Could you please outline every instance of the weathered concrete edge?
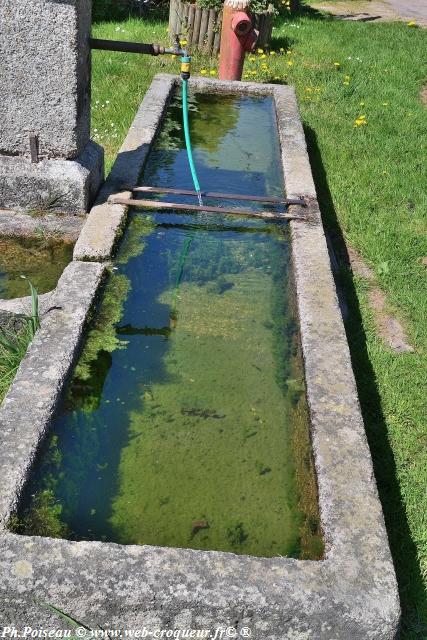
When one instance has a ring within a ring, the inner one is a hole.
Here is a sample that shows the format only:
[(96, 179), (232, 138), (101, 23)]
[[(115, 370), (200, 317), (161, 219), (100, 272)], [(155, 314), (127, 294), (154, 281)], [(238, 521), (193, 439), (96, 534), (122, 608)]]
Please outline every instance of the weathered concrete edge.
[[(31, 303), (32, 301), (30, 296), (29, 296), (10, 299), (0, 299), (0, 311), (7, 312), (13, 314), (20, 314), (29, 315), (31, 312)], [(51, 298), (55, 291), (54, 289), (50, 292), (39, 295), (38, 299), (39, 301), (39, 313), (42, 318), (51, 306)]]
[(71, 243), (76, 241), (82, 229), (85, 219), (82, 215), (56, 214), (51, 213), (32, 216), (27, 213), (23, 213), (10, 210), (0, 210), (0, 237), (29, 238), (37, 238), (41, 236), (56, 239), (64, 242)]
[[(14, 381), (0, 408), (1, 445), (0, 454), (0, 467), (2, 471), (2, 490), (0, 494), (0, 522), (4, 525), (4, 520), (13, 511), (32, 464), (39, 442), (43, 438), (59, 399), (62, 388), (74, 361), (74, 356), (79, 345), (85, 321), (105, 269), (104, 265), (74, 261), (67, 266), (62, 274), (55, 290), (44, 298), (42, 324), (20, 365)], [(22, 305), (16, 311), (25, 311), (28, 301), (24, 298), (11, 302)]]
[(311, 202), (312, 214), (315, 209), (318, 225), (291, 220), (292, 254), (308, 401), (310, 409), (313, 448), (316, 465), (322, 526), (327, 547), (326, 556), (335, 584), (335, 596), (342, 601), (354, 617), (359, 617), (363, 625), (377, 630), (378, 637), (392, 637), (397, 633), (400, 617), (400, 609), (397, 584), (381, 507), (355, 383), (350, 354), (337, 296), (322, 222), (294, 88), (278, 86), (274, 90), (275, 101), (287, 195), (291, 197), (306, 196)]
[(128, 208), (122, 205), (108, 203), (108, 198), (114, 194), (119, 194), (124, 197), (131, 197), (131, 191), (125, 191), (123, 187), (136, 185), (147, 158), (161, 122), (161, 118), (166, 108), (175, 79), (172, 75), (166, 78), (156, 76), (145, 95), (116, 159), (112, 169), (101, 190), (94, 206), (90, 212), (74, 249), (74, 259), (102, 261), (110, 258), (124, 226)]
[(45, 159), (33, 164), (28, 158), (20, 156), (0, 156), (0, 208), (24, 211), (33, 210), (53, 210), (73, 214), (86, 212), (93, 203), (104, 178), (104, 152), (101, 146), (90, 140), (79, 156), (73, 159)]
[[(320, 218), (318, 224), (293, 223), (294, 256), (298, 294), (303, 298), (299, 304), (308, 393), (313, 426), (313, 442), (318, 476), (322, 522), (328, 546), (326, 559), (321, 562), (305, 562), (282, 558), (267, 559), (237, 556), (225, 553), (127, 546), (20, 537), (4, 531), (0, 543), (3, 547), (0, 563), (4, 579), (1, 589), (13, 599), (2, 607), (21, 621), (28, 620), (33, 608), (28, 601), (33, 593), (42, 590), (44, 599), (64, 608), (91, 624), (131, 625), (152, 624), (172, 624), (175, 617), (190, 613), (199, 626), (238, 621), (238, 625), (249, 624), (253, 627), (253, 636), (263, 640), (281, 638), (321, 638), (390, 639), (394, 637), (399, 615), (396, 587), (362, 423), (341, 319), (339, 315)], [(295, 136), (281, 136), (283, 151), (290, 143), (300, 165), (308, 161), (293, 92), (289, 88), (243, 83), (234, 84), (195, 79), (196, 90), (272, 94), (278, 106), (278, 123), (282, 114)], [(39, 611), (34, 614), (36, 622), (53, 621), (51, 615)], [(295, 177), (284, 161), (285, 179), (289, 189)], [(280, 111), (280, 100), (295, 102), (287, 114)], [(351, 471), (356, 471), (354, 489), (362, 491), (360, 496), (344, 485), (353, 483)], [(308, 183), (302, 192), (312, 196), (312, 188)], [(364, 534), (368, 539), (369, 552), (365, 549)], [(371, 539), (371, 527), (379, 529)], [(360, 524), (353, 518), (363, 516)], [(373, 507), (373, 514), (364, 513)]]

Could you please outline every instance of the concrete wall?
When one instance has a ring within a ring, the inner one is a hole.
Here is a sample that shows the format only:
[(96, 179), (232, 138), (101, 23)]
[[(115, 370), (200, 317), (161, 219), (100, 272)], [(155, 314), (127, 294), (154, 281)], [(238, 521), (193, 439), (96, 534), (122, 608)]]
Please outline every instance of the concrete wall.
[(40, 158), (71, 159), (77, 157), (89, 141), (90, 109), (90, 58), (89, 39), (91, 24), (91, 0), (2, 0), (0, 10), (0, 55), (1, 63), (0, 86), (0, 154), (30, 156), (29, 134), (33, 133), (38, 136)]
[[(53, 209), (72, 213), (86, 211), (91, 204), (103, 179), (103, 149), (90, 141), (90, 53), (89, 40), (91, 25), (91, 0), (0, 0), (0, 58), (1, 62), (0, 87), (0, 208), (23, 210), (40, 210)], [(35, 136), (31, 154), (30, 136)]]

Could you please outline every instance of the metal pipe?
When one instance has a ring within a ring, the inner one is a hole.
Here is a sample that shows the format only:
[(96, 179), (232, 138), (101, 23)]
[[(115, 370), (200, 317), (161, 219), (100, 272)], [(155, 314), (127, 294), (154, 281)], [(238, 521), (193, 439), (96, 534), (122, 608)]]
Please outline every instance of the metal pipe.
[[(251, 201), (276, 205), (284, 204), (285, 205), (298, 205), (306, 207), (308, 203), (302, 198), (281, 198), (266, 196), (258, 196), (218, 192), (202, 191), (200, 192), (203, 197), (217, 199), (228, 199), (246, 201)], [(185, 195), (197, 197), (198, 193), (195, 191), (187, 189), (178, 189), (162, 187), (142, 186), (131, 187), (123, 186), (123, 190), (128, 190), (133, 192), (156, 193), (160, 193), (178, 195)]]
[(119, 204), (139, 208), (145, 208), (159, 210), (160, 212), (170, 210), (190, 212), (201, 212), (211, 214), (225, 214), (258, 218), (262, 219), (279, 220), (289, 220), (296, 219), (305, 220), (308, 218), (304, 215), (289, 213), (273, 213), (265, 211), (261, 212), (257, 212), (245, 209), (231, 208), (224, 208), (208, 206), (202, 206), (186, 204), (181, 204), (151, 200), (130, 199), (118, 196), (111, 196), (107, 201), (112, 204)]
[(183, 55), (186, 52), (178, 47), (170, 48), (166, 48), (160, 45), (156, 44), (139, 43), (135, 42), (110, 40), (90, 38), (90, 45), (92, 49), (122, 52), (131, 53), (144, 54), (156, 56), (160, 54)]

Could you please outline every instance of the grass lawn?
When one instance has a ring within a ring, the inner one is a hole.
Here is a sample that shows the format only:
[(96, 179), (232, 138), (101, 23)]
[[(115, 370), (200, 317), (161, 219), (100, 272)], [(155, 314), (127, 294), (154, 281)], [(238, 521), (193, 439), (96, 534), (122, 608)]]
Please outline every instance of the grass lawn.
[[(372, 311), (367, 303), (368, 283), (342, 264), (338, 277), (346, 295), (351, 317), (346, 324), (362, 407), (398, 578), (403, 609), (403, 635), (404, 639), (427, 638), (427, 604), (425, 586), (427, 575), (427, 434), (424, 402), (426, 327), (425, 267), (421, 260), (426, 254), (426, 108), (418, 96), (427, 72), (423, 59), (427, 43), (427, 32), (401, 23), (383, 24), (352, 23), (323, 18), (312, 10), (297, 18), (277, 19), (271, 51), (248, 56), (244, 69), (245, 79), (293, 84), (297, 90), (325, 225), (333, 235), (338, 253), (344, 252), (344, 240), (357, 250), (375, 273), (392, 309), (403, 323), (415, 352), (396, 354), (378, 337)], [(101, 52), (93, 53), (93, 134), (106, 148), (109, 167), (136, 110), (155, 72), (178, 72), (178, 60)], [(167, 21), (153, 18), (147, 21), (129, 20), (95, 23), (94, 36), (165, 43), (167, 36)], [(216, 75), (218, 60), (195, 54), (192, 74)]]
[(23, 326), (19, 331), (12, 327), (8, 327), (2, 330), (0, 334), (0, 405), (7, 392), (16, 374), (20, 364), (32, 339), (32, 333), (28, 327)]

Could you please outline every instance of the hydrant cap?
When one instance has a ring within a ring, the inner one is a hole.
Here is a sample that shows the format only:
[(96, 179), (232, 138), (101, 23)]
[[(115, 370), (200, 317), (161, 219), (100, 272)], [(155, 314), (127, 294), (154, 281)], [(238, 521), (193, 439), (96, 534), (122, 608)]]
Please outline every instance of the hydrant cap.
[(242, 36), (247, 35), (252, 28), (252, 23), (250, 18), (245, 12), (239, 11), (241, 12), (236, 12), (233, 16), (231, 24), (232, 29), (236, 34), (238, 36)]

